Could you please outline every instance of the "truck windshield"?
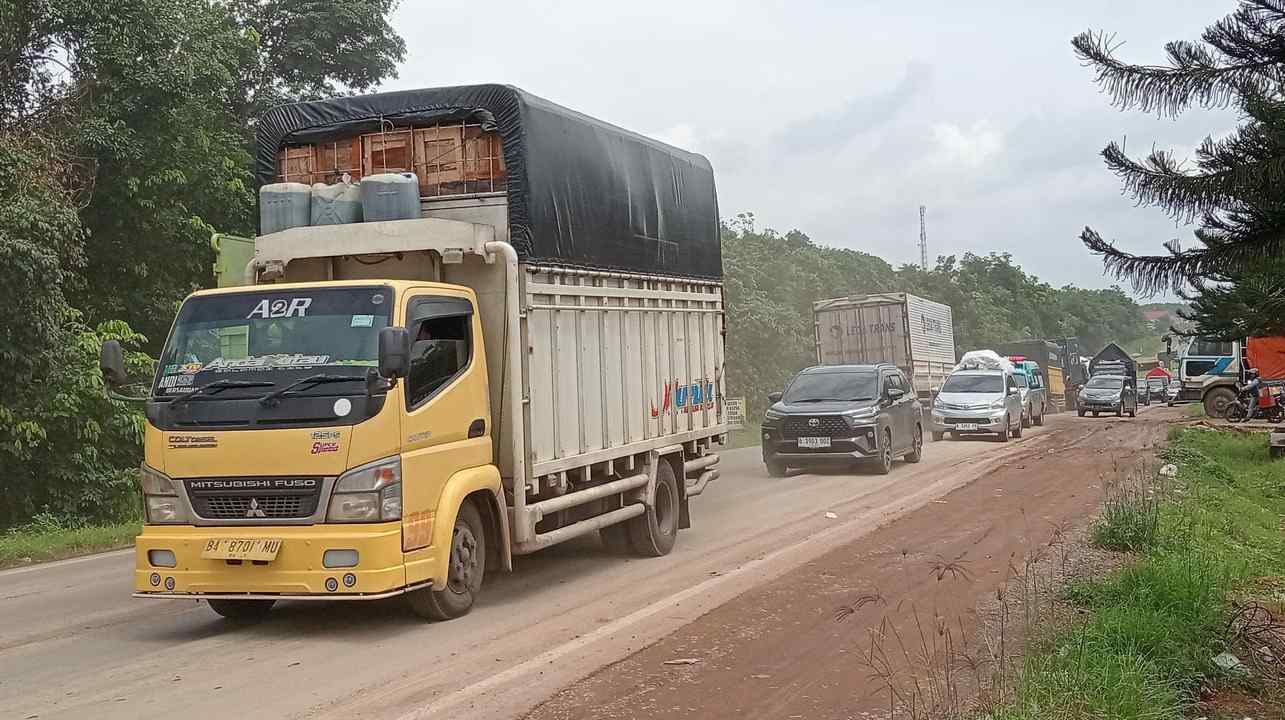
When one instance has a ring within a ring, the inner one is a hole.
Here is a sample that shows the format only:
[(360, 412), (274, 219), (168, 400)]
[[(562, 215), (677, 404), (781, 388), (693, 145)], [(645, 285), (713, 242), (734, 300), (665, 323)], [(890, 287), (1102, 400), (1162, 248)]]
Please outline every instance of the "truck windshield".
[[(388, 287), (361, 287), (241, 292), (192, 297), (183, 304), (162, 354), (153, 394), (157, 397), (177, 396), (214, 381), (230, 379), (270, 383), (255, 389), (236, 389), (200, 397), (200, 401), (260, 395), (274, 386), (281, 387), (324, 369), (328, 373), (361, 376), (377, 365), (379, 329), (388, 326), (393, 297)], [(320, 383), (300, 388), (302, 394), (348, 394), (365, 391), (359, 383)]]
[(1026, 375), (1018, 374), (1013, 377), (1015, 381), (1018, 386), (1023, 388), (1028, 387), (1028, 379)]
[(940, 389), (941, 393), (1002, 393), (1004, 387), (1003, 378), (997, 374), (962, 375), (956, 374), (949, 377)]
[(874, 400), (877, 395), (877, 374), (870, 372), (823, 372), (798, 375), (791, 383), (784, 394), (783, 401), (787, 403), (803, 403), (812, 402)]

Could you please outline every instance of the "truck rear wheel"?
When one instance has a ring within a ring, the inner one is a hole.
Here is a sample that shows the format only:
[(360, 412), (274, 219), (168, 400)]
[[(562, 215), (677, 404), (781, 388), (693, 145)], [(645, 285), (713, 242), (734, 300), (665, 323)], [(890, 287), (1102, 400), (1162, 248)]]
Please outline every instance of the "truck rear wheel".
[(648, 557), (660, 557), (668, 554), (675, 544), (679, 517), (679, 497), (677, 484), (671, 464), (662, 458), (657, 467), (655, 486), (651, 504), (643, 514), (628, 521), (628, 529), (634, 550), (637, 554)]
[(242, 622), (251, 622), (263, 619), (275, 604), (276, 600), (242, 600), (210, 599), (206, 601), (212, 610), (219, 615), (230, 620)]
[(427, 588), (407, 593), (406, 599), (413, 612), (422, 617), (433, 620), (450, 620), (464, 615), (469, 612), (481, 587), (485, 570), (486, 546), (485, 528), (474, 504), (467, 501), (460, 507), (453, 530), (447, 584), (443, 589)]

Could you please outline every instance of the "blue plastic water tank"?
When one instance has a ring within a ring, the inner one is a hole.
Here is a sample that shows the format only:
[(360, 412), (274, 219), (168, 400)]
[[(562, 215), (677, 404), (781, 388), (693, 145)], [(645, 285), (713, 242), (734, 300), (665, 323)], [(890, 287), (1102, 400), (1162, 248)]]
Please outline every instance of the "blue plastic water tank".
[(412, 219), (420, 217), (420, 204), (418, 178), (414, 173), (385, 173), (363, 177), (360, 183), (360, 191), (364, 221), (378, 221)]
[(287, 182), (263, 185), (259, 190), (260, 202), (260, 234), (266, 235), (291, 228), (309, 225), (312, 190), (307, 184)]
[(361, 222), (363, 215), (360, 185), (344, 181), (331, 185), (320, 183), (314, 184), (311, 189), (311, 226), (325, 225), (355, 223)]

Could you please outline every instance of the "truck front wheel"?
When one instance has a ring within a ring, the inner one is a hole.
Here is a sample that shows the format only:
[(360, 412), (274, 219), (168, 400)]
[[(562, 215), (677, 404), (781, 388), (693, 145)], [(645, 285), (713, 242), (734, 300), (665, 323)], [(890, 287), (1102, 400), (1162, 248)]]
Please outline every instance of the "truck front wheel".
[(669, 554), (675, 544), (679, 517), (679, 497), (677, 484), (671, 464), (662, 458), (658, 464), (653, 498), (650, 505), (643, 514), (628, 521), (628, 527), (634, 550), (637, 554), (648, 557), (659, 557)]
[(1206, 415), (1211, 418), (1223, 418), (1227, 408), (1230, 404), (1236, 400), (1236, 396), (1234, 391), (1225, 387), (1218, 387), (1205, 394), (1203, 401), (1204, 410)]
[(219, 615), (230, 620), (242, 622), (250, 622), (263, 619), (275, 604), (276, 600), (240, 600), (211, 599), (206, 600), (212, 610)]
[(427, 588), (407, 593), (406, 599), (413, 612), (424, 618), (434, 620), (450, 620), (464, 615), (469, 612), (481, 587), (485, 570), (486, 546), (485, 528), (474, 504), (467, 501), (460, 507), (453, 530), (447, 584), (443, 589)]

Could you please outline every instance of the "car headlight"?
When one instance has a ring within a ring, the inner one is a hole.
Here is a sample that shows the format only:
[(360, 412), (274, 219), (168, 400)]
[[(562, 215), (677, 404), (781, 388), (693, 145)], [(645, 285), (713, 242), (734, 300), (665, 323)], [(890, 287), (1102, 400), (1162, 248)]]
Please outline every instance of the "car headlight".
[(329, 522), (380, 522), (400, 519), (402, 514), (401, 477), (400, 458), (394, 458), (365, 465), (343, 474), (336, 482), (326, 517)]
[(841, 414), (852, 423), (873, 419), (878, 414), (878, 410), (875, 406), (848, 411)]
[(780, 413), (769, 408), (765, 411), (764, 416), (765, 420), (779, 420), (783, 418), (784, 414)]
[(1006, 398), (1001, 398), (991, 402), (990, 409), (997, 410), (1004, 409), (1006, 406)]
[(153, 524), (183, 524), (188, 522), (186, 510), (179, 497), (178, 488), (174, 480), (143, 463), (140, 467), (140, 484), (143, 492), (145, 513), (147, 522)]

